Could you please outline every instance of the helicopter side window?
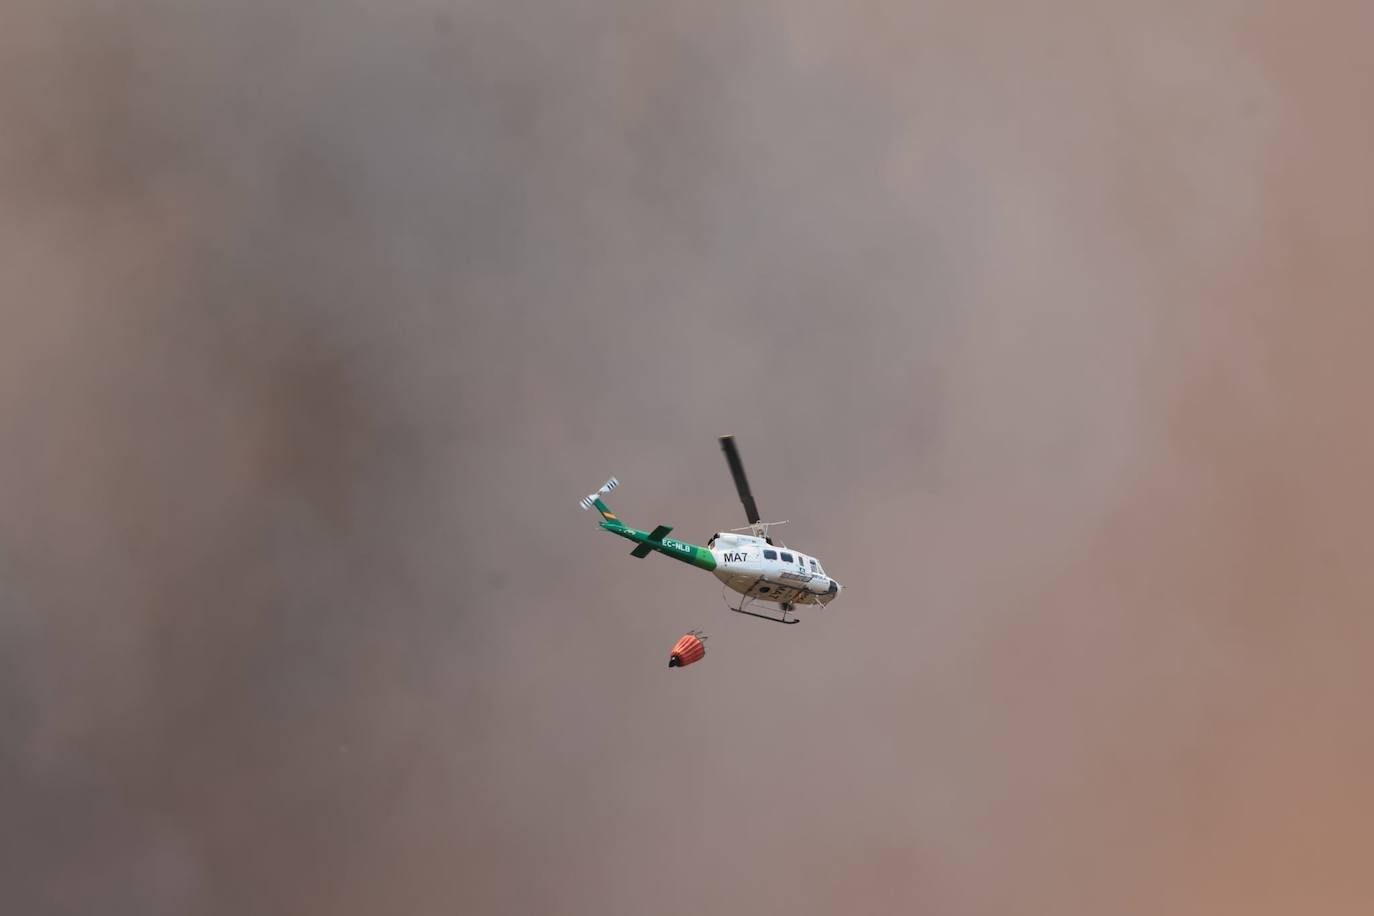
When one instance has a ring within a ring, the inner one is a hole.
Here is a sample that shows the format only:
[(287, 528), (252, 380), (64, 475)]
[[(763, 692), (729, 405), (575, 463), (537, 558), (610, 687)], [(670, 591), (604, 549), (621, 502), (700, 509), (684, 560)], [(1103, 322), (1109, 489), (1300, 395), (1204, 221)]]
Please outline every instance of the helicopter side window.
[(809, 562), (810, 568), (813, 573), (819, 573), (817, 562), (812, 558)]
[(790, 553), (784, 552), (780, 554), (782, 561), (790, 564), (794, 562), (794, 558)]
[(777, 551), (764, 548), (763, 553), (764, 559), (769, 560), (776, 560), (778, 556)]

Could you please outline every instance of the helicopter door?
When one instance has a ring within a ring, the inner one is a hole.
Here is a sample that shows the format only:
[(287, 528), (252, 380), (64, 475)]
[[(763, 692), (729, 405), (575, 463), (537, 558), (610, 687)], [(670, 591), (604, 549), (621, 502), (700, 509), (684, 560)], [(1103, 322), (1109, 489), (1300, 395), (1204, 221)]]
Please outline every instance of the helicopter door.
[(805, 571), (804, 558), (799, 554), (794, 555), (791, 551), (780, 551), (780, 559), (784, 575), (791, 575), (794, 571), (790, 568), (795, 565), (795, 572), (800, 575), (805, 576)]

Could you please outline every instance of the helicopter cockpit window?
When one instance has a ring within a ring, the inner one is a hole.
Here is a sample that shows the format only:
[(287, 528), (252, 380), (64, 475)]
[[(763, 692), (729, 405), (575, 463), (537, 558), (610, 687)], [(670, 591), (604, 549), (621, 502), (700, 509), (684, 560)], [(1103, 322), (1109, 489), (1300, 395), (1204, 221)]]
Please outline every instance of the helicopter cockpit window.
[(818, 573), (819, 571), (818, 566), (815, 560), (811, 559), (809, 563), (810, 568), (813, 573)]
[(764, 559), (771, 560), (776, 560), (778, 555), (777, 556), (777, 551), (770, 549), (764, 549), (763, 552)]
[(790, 553), (784, 552), (781, 555), (781, 560), (786, 563), (794, 563), (794, 558)]

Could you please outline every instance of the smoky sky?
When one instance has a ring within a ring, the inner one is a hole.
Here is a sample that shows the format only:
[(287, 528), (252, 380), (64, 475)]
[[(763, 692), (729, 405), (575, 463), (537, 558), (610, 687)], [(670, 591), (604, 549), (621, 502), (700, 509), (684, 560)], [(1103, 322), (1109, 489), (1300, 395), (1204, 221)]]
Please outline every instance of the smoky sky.
[[(1374, 899), (1371, 563), (1374, 240), (1374, 14), (1362, 3), (985, 4), (637, 2), (16, 2), (0, 16), (0, 900), (11, 914), (535, 913), (1358, 914)], [(716, 580), (662, 557), (634, 561), (576, 502), (612, 473), (621, 517), (696, 542), (744, 521), (715, 437), (736, 434), (762, 513), (846, 585), (842, 599), (787, 629), (726, 612)], [(692, 627), (710, 634), (702, 663), (669, 672), (667, 650)]]

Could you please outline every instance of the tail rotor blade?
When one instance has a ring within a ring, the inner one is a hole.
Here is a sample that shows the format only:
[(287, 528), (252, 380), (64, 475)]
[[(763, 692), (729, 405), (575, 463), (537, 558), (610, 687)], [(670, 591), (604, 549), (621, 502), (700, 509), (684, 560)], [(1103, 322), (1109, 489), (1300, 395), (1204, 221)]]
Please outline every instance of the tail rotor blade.
[(723, 436), (719, 441), (724, 452), (741, 501), (748, 517), (749, 524), (753, 525), (761, 519), (750, 489), (733, 436)]

